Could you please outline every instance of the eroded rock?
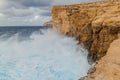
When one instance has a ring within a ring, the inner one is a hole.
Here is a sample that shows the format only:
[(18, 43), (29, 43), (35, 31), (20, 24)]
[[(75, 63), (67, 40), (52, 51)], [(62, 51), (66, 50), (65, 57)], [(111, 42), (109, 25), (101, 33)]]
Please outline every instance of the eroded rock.
[(111, 44), (108, 50), (106, 55), (105, 56), (100, 59), (102, 60), (99, 60), (99, 61), (95, 66), (96, 71), (94, 73), (90, 74), (88, 74), (88, 78), (87, 76), (85, 80), (120, 80), (120, 39), (116, 39), (118, 40), (114, 40)]
[(73, 5), (63, 6), (54, 6), (52, 10), (53, 22), (53, 26), (58, 29), (61, 33), (69, 36), (73, 36), (76, 37), (77, 40), (79, 40), (79, 42), (84, 44), (86, 49), (88, 49), (90, 53), (88, 57), (89, 57), (90, 60), (94, 61), (98, 60), (106, 54), (107, 50), (109, 47), (110, 43), (114, 40), (118, 38), (118, 33), (120, 33), (120, 0), (113, 0), (109, 1), (106, 1), (90, 3), (82, 4)]
[(46, 22), (42, 25), (48, 27), (52, 27), (53, 25), (53, 21), (52, 20), (47, 22)]

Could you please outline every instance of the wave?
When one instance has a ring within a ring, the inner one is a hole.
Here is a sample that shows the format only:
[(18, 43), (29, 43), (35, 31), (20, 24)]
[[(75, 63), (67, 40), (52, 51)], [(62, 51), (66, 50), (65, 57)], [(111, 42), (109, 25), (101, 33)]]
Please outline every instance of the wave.
[[(81, 46), (77, 45), (78, 41), (77, 41), (73, 38), (60, 35), (54, 30), (50, 29), (46, 29), (48, 30), (37, 31), (30, 35), (30, 39), (26, 40), (19, 41), (19, 35), (17, 34), (14, 35), (8, 39), (3, 40), (1, 36), (0, 41), (0, 80), (78, 80), (79, 78), (84, 76), (87, 75), (87, 71), (90, 69), (91, 65), (90, 66), (87, 60), (87, 54), (88, 54), (87, 50), (83, 49)], [(42, 31), (42, 35), (41, 33)]]

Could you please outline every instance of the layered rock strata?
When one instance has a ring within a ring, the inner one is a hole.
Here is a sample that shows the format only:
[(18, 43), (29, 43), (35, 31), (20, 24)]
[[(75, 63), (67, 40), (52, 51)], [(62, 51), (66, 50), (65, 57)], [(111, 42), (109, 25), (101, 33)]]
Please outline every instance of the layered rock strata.
[(98, 60), (106, 54), (107, 50), (109, 47), (110, 43), (114, 40), (118, 38), (118, 33), (120, 33), (120, 0), (112, 0), (110, 1), (95, 2), (91, 3), (79, 4), (63, 6), (54, 6), (52, 10), (53, 24), (53, 26), (59, 30), (59, 32), (66, 35), (75, 37), (79, 42), (84, 44), (85, 48), (87, 48), (89, 51), (90, 52), (88, 57), (89, 57), (90, 60), (94, 61)]

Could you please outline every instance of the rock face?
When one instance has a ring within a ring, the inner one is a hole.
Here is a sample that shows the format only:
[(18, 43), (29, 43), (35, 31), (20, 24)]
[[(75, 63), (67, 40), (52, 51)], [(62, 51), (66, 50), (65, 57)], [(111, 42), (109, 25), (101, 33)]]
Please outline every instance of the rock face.
[(107, 54), (103, 57), (101, 59), (98, 63), (97, 65), (96, 63), (95, 69), (96, 67), (96, 71), (94, 73), (87, 75), (89, 76), (85, 79), (88, 80), (120, 80), (120, 39), (116, 40), (114, 40), (111, 44), (109, 50), (108, 48)]
[(109, 46), (112, 41), (118, 38), (118, 33), (120, 33), (120, 0), (109, 0), (111, 1), (106, 1), (90, 3), (80, 4), (64, 6), (54, 6), (52, 10), (53, 22), (53, 26), (57, 28), (61, 33), (69, 36), (73, 36), (76, 37), (77, 40), (79, 40), (79, 42), (84, 44), (84, 46), (88, 49), (90, 53), (88, 58), (94, 61), (99, 59), (105, 55)]
[(42, 25), (45, 26), (52, 27), (53, 25), (53, 21), (52, 20), (47, 22), (46, 22)]

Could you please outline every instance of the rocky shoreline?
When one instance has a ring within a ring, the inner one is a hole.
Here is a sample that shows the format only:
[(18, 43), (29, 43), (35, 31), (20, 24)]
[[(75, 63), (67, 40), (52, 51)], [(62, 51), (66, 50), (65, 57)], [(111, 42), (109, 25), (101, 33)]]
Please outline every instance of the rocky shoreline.
[(52, 11), (53, 21), (53, 27), (56, 27), (59, 31), (60, 32), (65, 35), (72, 36), (76, 37), (76, 38), (79, 42), (84, 44), (86, 49), (88, 49), (90, 53), (88, 58), (94, 61), (98, 60), (106, 54), (107, 50), (109, 47), (110, 43), (114, 40), (118, 38), (118, 36), (117, 36), (120, 31), (120, 1), (105, 1), (103, 2), (98, 2), (82, 4), (73, 5), (63, 6), (54, 6)]
[(87, 74), (89, 75), (80, 79), (81, 80), (120, 80), (120, 38), (118, 39), (113, 41), (110, 46), (105, 56), (100, 59), (102, 60), (99, 60), (97, 64), (95, 66), (93, 70), (94, 71)]
[[(53, 21), (47, 22), (47, 25), (53, 26), (53, 28), (57, 28), (58, 31), (63, 34), (68, 36), (72, 36), (76, 38), (80, 43), (80, 44), (82, 43), (87, 50), (88, 48), (89, 54), (89, 56), (88, 57), (90, 61), (98, 61), (98, 62), (95, 66), (95, 68), (91, 70), (88, 74), (88, 76), (81, 79), (79, 80), (119, 80), (120, 78), (120, 40), (118, 36), (120, 33), (120, 0), (108, 0), (110, 1), (105, 1), (89, 3), (72, 5), (62, 6), (54, 6), (52, 10), (52, 13)], [(117, 39), (119, 40), (116, 40)]]

